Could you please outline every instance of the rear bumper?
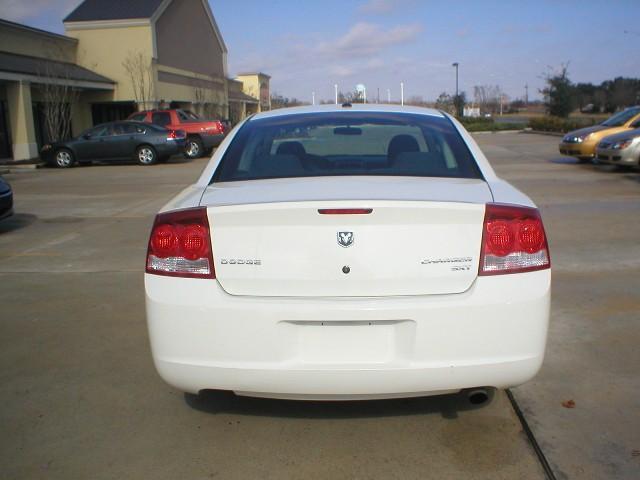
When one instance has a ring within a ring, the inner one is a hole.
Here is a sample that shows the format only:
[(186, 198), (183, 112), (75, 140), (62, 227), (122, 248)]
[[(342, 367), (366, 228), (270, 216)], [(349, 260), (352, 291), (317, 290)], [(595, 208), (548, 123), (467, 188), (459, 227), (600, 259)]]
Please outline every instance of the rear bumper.
[(219, 146), (222, 142), (224, 140), (225, 136), (224, 134), (218, 134), (214, 135), (201, 135), (201, 137), (204, 147), (208, 149), (209, 148), (215, 147)]
[(185, 279), (145, 275), (147, 315), (153, 358), (160, 376), (169, 384), (184, 391), (195, 393), (205, 389), (230, 390), (240, 394), (285, 398), (335, 399), (417, 396), (480, 386), (506, 388), (526, 382), (536, 374), (543, 362), (549, 314), (550, 270), (521, 274), (478, 278), (470, 289), (463, 294), (413, 297), (363, 298), (276, 298), (231, 296), (225, 293), (215, 280)]
[(0, 193), (0, 219), (2, 219), (11, 216), (13, 213), (13, 194), (11, 190), (7, 192)]
[(591, 143), (569, 143), (561, 142), (559, 145), (559, 151), (562, 155), (571, 156), (582, 158), (593, 158), (595, 155), (595, 151), (596, 145)]
[(179, 154), (184, 150), (185, 140), (172, 140), (164, 143), (161, 143), (155, 146), (157, 151), (158, 155), (163, 157), (166, 156), (170, 156)]

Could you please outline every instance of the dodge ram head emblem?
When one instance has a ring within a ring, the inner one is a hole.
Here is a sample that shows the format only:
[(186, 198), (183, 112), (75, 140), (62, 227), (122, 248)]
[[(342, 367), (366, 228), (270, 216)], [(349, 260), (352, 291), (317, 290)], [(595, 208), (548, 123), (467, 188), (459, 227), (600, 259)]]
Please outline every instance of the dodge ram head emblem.
[(339, 245), (346, 248), (346, 247), (350, 247), (353, 243), (354, 241), (354, 237), (353, 232), (338, 232), (337, 235), (337, 240)]

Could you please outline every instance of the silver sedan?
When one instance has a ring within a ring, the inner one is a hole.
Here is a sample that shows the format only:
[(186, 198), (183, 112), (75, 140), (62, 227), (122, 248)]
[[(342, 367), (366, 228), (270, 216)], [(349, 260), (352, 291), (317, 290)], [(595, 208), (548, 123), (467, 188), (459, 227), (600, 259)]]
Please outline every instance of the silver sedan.
[(625, 166), (638, 166), (640, 162), (640, 128), (635, 130), (627, 131), (606, 137), (597, 145), (596, 155), (599, 162)]

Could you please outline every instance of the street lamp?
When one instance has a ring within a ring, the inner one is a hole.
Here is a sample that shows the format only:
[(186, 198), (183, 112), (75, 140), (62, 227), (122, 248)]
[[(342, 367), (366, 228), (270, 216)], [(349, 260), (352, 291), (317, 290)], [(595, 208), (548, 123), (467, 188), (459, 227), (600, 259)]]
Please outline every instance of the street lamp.
[(456, 73), (456, 86), (455, 93), (456, 99), (458, 96), (458, 74), (459, 64), (458, 62), (454, 62), (451, 66), (455, 67)]

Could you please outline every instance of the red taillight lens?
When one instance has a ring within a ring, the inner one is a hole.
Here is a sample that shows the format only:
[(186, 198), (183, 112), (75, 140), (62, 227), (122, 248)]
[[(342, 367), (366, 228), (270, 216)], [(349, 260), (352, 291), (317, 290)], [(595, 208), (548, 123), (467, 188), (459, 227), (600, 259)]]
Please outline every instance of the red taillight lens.
[(156, 217), (149, 241), (147, 257), (146, 272), (151, 274), (186, 277), (203, 278), (215, 278), (209, 227), (206, 208), (195, 208), (159, 214)]
[(163, 224), (153, 229), (150, 240), (150, 249), (160, 258), (166, 258), (176, 254), (179, 239), (178, 238), (175, 227), (172, 225)]
[(167, 135), (167, 140), (175, 140), (177, 138), (176, 131), (172, 130), (169, 130), (168, 137)]
[(181, 247), (184, 257), (189, 260), (195, 260), (199, 258), (203, 258), (208, 252), (208, 233), (201, 225), (189, 225), (184, 228), (180, 237)]
[(496, 204), (487, 204), (484, 221), (481, 253), (479, 271), (479, 275), (491, 275), (532, 271), (550, 268), (550, 259), (546, 236), (541, 218), (537, 209), (510, 205)]

